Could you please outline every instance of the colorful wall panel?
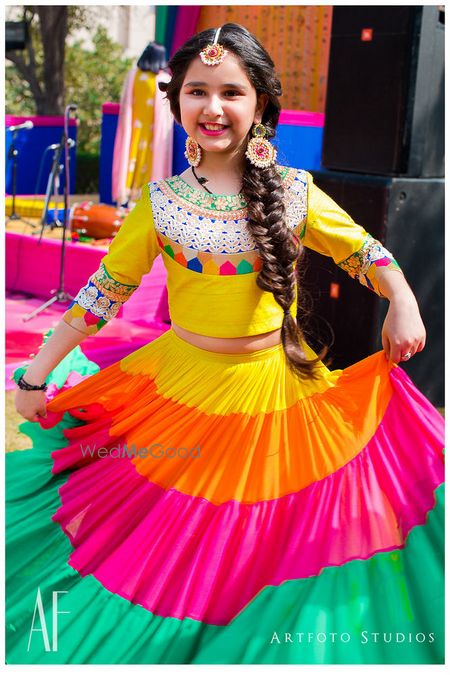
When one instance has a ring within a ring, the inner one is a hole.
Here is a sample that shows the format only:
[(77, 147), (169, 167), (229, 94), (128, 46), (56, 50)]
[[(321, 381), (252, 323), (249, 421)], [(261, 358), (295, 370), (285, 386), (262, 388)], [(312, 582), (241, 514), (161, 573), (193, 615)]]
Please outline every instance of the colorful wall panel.
[(273, 58), (281, 81), (284, 94), (281, 100), (283, 109), (300, 110), (323, 113), (325, 109), (325, 101), (331, 30), (332, 6), (274, 6), (225, 5), (221, 6), (205, 6), (201, 9), (197, 32), (210, 28), (216, 28), (228, 22), (234, 22), (243, 25), (258, 38)]

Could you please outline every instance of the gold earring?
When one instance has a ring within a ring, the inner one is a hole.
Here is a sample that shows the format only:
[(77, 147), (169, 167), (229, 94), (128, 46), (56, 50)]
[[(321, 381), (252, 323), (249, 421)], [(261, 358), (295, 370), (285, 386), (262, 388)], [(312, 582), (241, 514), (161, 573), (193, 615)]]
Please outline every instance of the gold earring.
[(189, 136), (188, 136), (185, 143), (185, 147), (186, 149), (184, 155), (188, 161), (191, 166), (196, 167), (200, 164), (201, 158), (201, 148), (195, 139)]
[(277, 151), (273, 145), (268, 140), (264, 138), (267, 132), (265, 126), (260, 123), (253, 126), (252, 131), (253, 138), (249, 141), (245, 155), (252, 164), (260, 168), (265, 168), (274, 164), (277, 156)]

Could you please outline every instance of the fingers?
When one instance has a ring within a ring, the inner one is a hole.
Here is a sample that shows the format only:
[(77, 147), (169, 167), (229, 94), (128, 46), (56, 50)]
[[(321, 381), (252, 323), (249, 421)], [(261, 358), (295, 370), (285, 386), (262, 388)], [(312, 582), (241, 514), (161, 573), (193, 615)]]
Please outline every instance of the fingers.
[(426, 342), (426, 340), (424, 339), (419, 342), (419, 345), (417, 349), (417, 352), (419, 352), (423, 350), (425, 346)]
[[(419, 351), (421, 351), (420, 344), (404, 344), (402, 345), (396, 345), (391, 351), (391, 359), (396, 363), (400, 362), (404, 363), (408, 361)], [(409, 354), (409, 358), (403, 359), (406, 354)]]
[(383, 349), (385, 353), (386, 359), (395, 363), (404, 362), (410, 359), (401, 359), (405, 354), (409, 353), (411, 358), (415, 355), (417, 351), (421, 351), (425, 343), (411, 344), (391, 344), (386, 334), (381, 335)]
[(47, 412), (46, 408), (47, 402), (45, 395), (42, 391), (36, 392), (31, 391), (24, 392), (23, 390), (17, 389), (15, 397), (15, 405), (17, 412), (30, 422), (39, 422), (42, 420), (47, 418)]
[(38, 422), (42, 419), (47, 419), (47, 412), (45, 407), (35, 412), (31, 412), (27, 410), (23, 410), (17, 409), (17, 412), (23, 416), (27, 421), (34, 422)]
[[(417, 353), (424, 349), (426, 342), (426, 337), (424, 337), (420, 340), (410, 340), (409, 342), (397, 343), (390, 341), (386, 333), (382, 333), (381, 338), (383, 349), (385, 353), (386, 359), (396, 363), (400, 362), (405, 363)], [(407, 354), (409, 354), (409, 359), (403, 359), (402, 357)]]
[(385, 354), (386, 359), (389, 360), (390, 358), (390, 344), (388, 339), (386, 335), (382, 333), (382, 344)]
[(47, 414), (45, 406), (44, 408), (39, 409), (32, 417), (30, 421), (39, 423), (41, 419), (47, 419)]
[(398, 363), (402, 360), (402, 356), (407, 353), (411, 353), (411, 350), (405, 347), (401, 347), (400, 345), (394, 345), (392, 350), (391, 353), (391, 359), (394, 363)]

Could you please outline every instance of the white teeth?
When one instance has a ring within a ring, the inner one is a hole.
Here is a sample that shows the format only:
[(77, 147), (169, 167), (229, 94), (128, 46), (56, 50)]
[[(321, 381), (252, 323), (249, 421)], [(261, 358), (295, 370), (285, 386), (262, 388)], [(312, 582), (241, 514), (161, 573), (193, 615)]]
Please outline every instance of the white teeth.
[(209, 130), (220, 130), (226, 127), (224, 126), (226, 125), (208, 124), (204, 124), (205, 128)]

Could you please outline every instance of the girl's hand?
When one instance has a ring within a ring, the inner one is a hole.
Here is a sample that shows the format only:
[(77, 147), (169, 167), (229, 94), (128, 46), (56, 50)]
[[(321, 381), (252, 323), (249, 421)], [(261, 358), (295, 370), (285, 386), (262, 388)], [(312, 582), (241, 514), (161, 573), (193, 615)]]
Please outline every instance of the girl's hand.
[(45, 418), (46, 416), (46, 397), (44, 391), (28, 391), (17, 389), (15, 396), (15, 404), (17, 412), (30, 422), (38, 422), (40, 417)]
[(421, 318), (417, 302), (413, 294), (402, 294), (391, 299), (386, 317), (383, 325), (381, 337), (384, 351), (387, 359), (397, 363), (402, 360), (402, 356), (408, 352), (412, 355), (423, 350), (426, 340), (426, 330)]

